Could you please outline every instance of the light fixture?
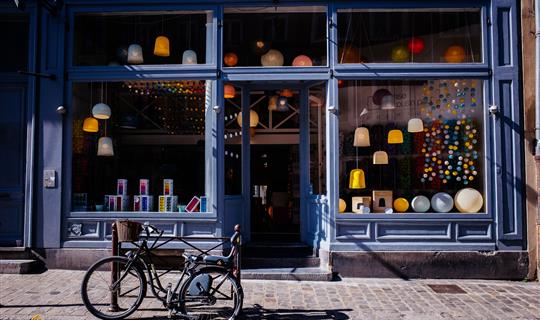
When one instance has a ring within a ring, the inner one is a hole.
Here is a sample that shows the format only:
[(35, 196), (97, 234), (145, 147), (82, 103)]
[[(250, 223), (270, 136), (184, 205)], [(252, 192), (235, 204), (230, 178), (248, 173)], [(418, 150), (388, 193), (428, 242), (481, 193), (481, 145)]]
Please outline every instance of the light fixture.
[(103, 103), (98, 103), (92, 107), (92, 114), (94, 118), (102, 120), (106, 120), (110, 118), (111, 114), (111, 110), (109, 106), (107, 104)]
[(127, 62), (131, 64), (140, 64), (144, 63), (143, 55), (143, 51), (141, 46), (137, 44), (131, 44), (128, 48)]
[(229, 67), (233, 67), (237, 65), (238, 61), (238, 57), (235, 53), (231, 52), (224, 54), (224, 64)]
[(388, 164), (388, 154), (384, 151), (376, 151), (373, 156), (373, 164), (380, 165)]
[(391, 94), (390, 95), (386, 95), (382, 97), (381, 104), (381, 109), (384, 110), (388, 110), (395, 109), (394, 98)]
[(277, 111), (281, 112), (285, 112), (288, 111), (288, 102), (286, 97), (282, 96), (280, 96), (277, 101)]
[(281, 91), (280, 95), (284, 97), (289, 98), (293, 97), (293, 95), (294, 95), (292, 90), (290, 89), (285, 89), (281, 90)]
[(188, 49), (183, 52), (182, 59), (182, 64), (197, 64), (197, 56), (195, 52), (196, 51), (190, 50)]
[(364, 127), (359, 127), (355, 129), (353, 144), (354, 147), (369, 147), (370, 145), (370, 139), (369, 132), (368, 128)]
[(365, 179), (365, 175), (363, 170), (357, 168), (350, 171), (349, 188), (351, 189), (362, 189), (366, 188)]
[(413, 118), (408, 121), (407, 131), (411, 133), (416, 133), (423, 132), (424, 127), (423, 125), (423, 121), (419, 118)]
[(155, 41), (154, 54), (154, 55), (164, 57), (168, 57), (170, 56), (170, 52), (169, 39), (165, 36), (158, 36)]
[(112, 156), (114, 155), (113, 144), (112, 139), (109, 137), (100, 137), (98, 141), (98, 146), (97, 155), (100, 156)]
[[(250, 127), (252, 128), (257, 127), (259, 121), (259, 117), (255, 110), (250, 110)], [(240, 112), (237, 117), (237, 122), (241, 128), (242, 126), (242, 112)]]
[(277, 110), (277, 106), (278, 96), (272, 96), (269, 98), (268, 109), (270, 111), (275, 111)]
[(313, 64), (312, 60), (307, 56), (305, 55), (300, 55), (296, 57), (295, 57), (292, 63), (292, 66), (299, 67), (301, 67), (312, 66)]
[(390, 144), (399, 144), (403, 143), (404, 140), (402, 131), (398, 129), (394, 129), (389, 131), (387, 141)]
[(270, 49), (267, 53), (261, 56), (261, 65), (266, 67), (270, 67), (283, 66), (284, 61), (284, 57), (280, 51), (274, 49)]
[(224, 87), (224, 98), (229, 99), (234, 98), (236, 94), (234, 86), (230, 84), (225, 84)]
[(83, 126), (83, 131), (87, 132), (94, 133), (99, 131), (99, 125), (98, 120), (92, 117), (88, 117), (84, 119)]

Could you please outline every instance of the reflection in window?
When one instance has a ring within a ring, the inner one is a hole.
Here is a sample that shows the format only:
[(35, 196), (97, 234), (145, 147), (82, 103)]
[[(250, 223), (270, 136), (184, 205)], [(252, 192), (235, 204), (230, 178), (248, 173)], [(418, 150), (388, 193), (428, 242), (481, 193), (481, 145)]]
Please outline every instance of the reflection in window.
[(482, 80), (443, 79), (418, 81), (346, 81), (341, 83), (339, 91), (340, 107), (340, 186), (341, 212), (365, 213), (436, 212), (459, 212), (466, 213), (483, 212), (483, 146), (482, 141), (483, 123)]
[(206, 41), (207, 27), (211, 28), (211, 23), (207, 24), (207, 20), (212, 18), (210, 12), (156, 12), (151, 14), (145, 13), (111, 13), (79, 14), (75, 16), (74, 49), (74, 65), (84, 66), (105, 65), (112, 65), (169, 64), (203, 64), (213, 62), (206, 59), (206, 52), (211, 49), (206, 47)]
[(225, 67), (246, 66), (263, 66), (268, 67), (291, 66), (307, 67), (312, 66), (327, 66), (326, 49), (326, 16), (325, 9), (321, 7), (262, 7), (258, 8), (225, 8), (223, 41), (224, 45), (224, 53), (223, 62)]
[[(205, 204), (205, 98), (206, 85), (204, 81), (135, 81), (129, 82), (75, 84), (73, 92), (72, 167), (72, 211), (82, 211), (206, 211)], [(191, 208), (185, 208), (191, 200), (199, 203)]]
[(431, 9), (427, 10), (338, 10), (338, 30), (339, 42), (338, 63), (424, 63), (428, 62), (439, 63), (474, 63), (482, 62), (481, 51), (482, 42), (480, 9), (456, 10), (458, 9), (444, 10)]

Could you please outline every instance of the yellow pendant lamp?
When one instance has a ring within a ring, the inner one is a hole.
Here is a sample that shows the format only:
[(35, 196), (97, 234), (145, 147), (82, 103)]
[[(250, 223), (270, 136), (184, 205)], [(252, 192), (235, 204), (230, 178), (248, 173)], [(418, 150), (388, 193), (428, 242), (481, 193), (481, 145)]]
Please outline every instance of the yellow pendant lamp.
[(389, 144), (399, 144), (403, 143), (404, 140), (402, 131), (398, 129), (394, 129), (389, 131), (387, 140)]
[(98, 120), (92, 117), (88, 117), (84, 119), (83, 126), (83, 131), (87, 132), (94, 133), (99, 131), (99, 125)]
[(358, 169), (354, 169), (350, 172), (349, 187), (351, 189), (362, 189), (366, 188), (365, 179), (365, 175), (363, 170), (356, 168)]
[(373, 164), (378, 165), (383, 165), (388, 164), (388, 154), (384, 151), (376, 151), (373, 156)]
[(236, 94), (234, 86), (230, 84), (225, 84), (224, 87), (224, 98), (229, 99), (234, 98)]
[(165, 36), (158, 36), (155, 41), (154, 54), (154, 55), (164, 57), (168, 57), (170, 56), (170, 52), (169, 39)]
[(354, 147), (369, 147), (370, 145), (370, 139), (369, 132), (368, 128), (364, 127), (359, 127), (355, 129), (353, 144)]

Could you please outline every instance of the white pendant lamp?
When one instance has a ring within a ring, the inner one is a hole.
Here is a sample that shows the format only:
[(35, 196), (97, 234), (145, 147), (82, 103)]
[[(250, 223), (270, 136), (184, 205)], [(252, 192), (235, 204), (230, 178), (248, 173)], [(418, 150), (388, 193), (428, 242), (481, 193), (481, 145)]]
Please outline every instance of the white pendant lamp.
[(111, 110), (109, 106), (107, 104), (103, 103), (97, 103), (92, 109), (92, 114), (94, 118), (102, 120), (106, 120), (110, 118), (111, 114)]
[(413, 118), (408, 121), (407, 131), (411, 133), (416, 133), (423, 132), (424, 127), (423, 125), (423, 121), (419, 118)]
[(387, 95), (382, 97), (381, 109), (384, 110), (390, 110), (395, 109), (394, 99), (393, 95)]
[(378, 165), (383, 165), (388, 164), (388, 154), (384, 151), (376, 151), (373, 156), (373, 164)]
[(286, 97), (284, 96), (280, 96), (277, 100), (277, 111), (282, 112), (287, 112), (289, 109), (288, 105), (288, 101)]
[(98, 141), (98, 146), (97, 155), (100, 156), (114, 156), (113, 143), (111, 138), (109, 137), (100, 137)]
[(141, 46), (137, 44), (131, 44), (128, 48), (128, 53), (127, 62), (131, 64), (140, 64), (144, 63), (143, 55), (143, 51)]
[(364, 127), (359, 127), (355, 129), (353, 145), (355, 147), (369, 147), (370, 145), (370, 139), (369, 132), (368, 128)]
[(197, 64), (197, 54), (192, 50), (186, 50), (183, 52), (182, 59), (182, 64)]

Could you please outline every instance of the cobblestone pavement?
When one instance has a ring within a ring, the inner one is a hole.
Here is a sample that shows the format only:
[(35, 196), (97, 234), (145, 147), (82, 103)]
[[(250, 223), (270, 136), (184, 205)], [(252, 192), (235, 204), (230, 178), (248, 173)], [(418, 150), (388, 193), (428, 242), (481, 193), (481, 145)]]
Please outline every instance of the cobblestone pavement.
[[(244, 280), (243, 285), (245, 294), (244, 309), (248, 319), (413, 319), (417, 320), (428, 319), (540, 319), (540, 284), (519, 282), (468, 280), (414, 280), (410, 281), (390, 279), (346, 279), (338, 282), (305, 282)], [(39, 314), (43, 320), (86, 319), (94, 319), (85, 309), (81, 301), (79, 289), (84, 271), (51, 270), (45, 273), (36, 275), (0, 275), (0, 319), (28, 319)], [(143, 302), (141, 310), (129, 318), (136, 319), (166, 319), (166, 312), (152, 297), (147, 297)], [(436, 291), (450, 291), (447, 289), (458, 289), (462, 293), (437, 293)], [(441, 285), (457, 285), (450, 288)]]

